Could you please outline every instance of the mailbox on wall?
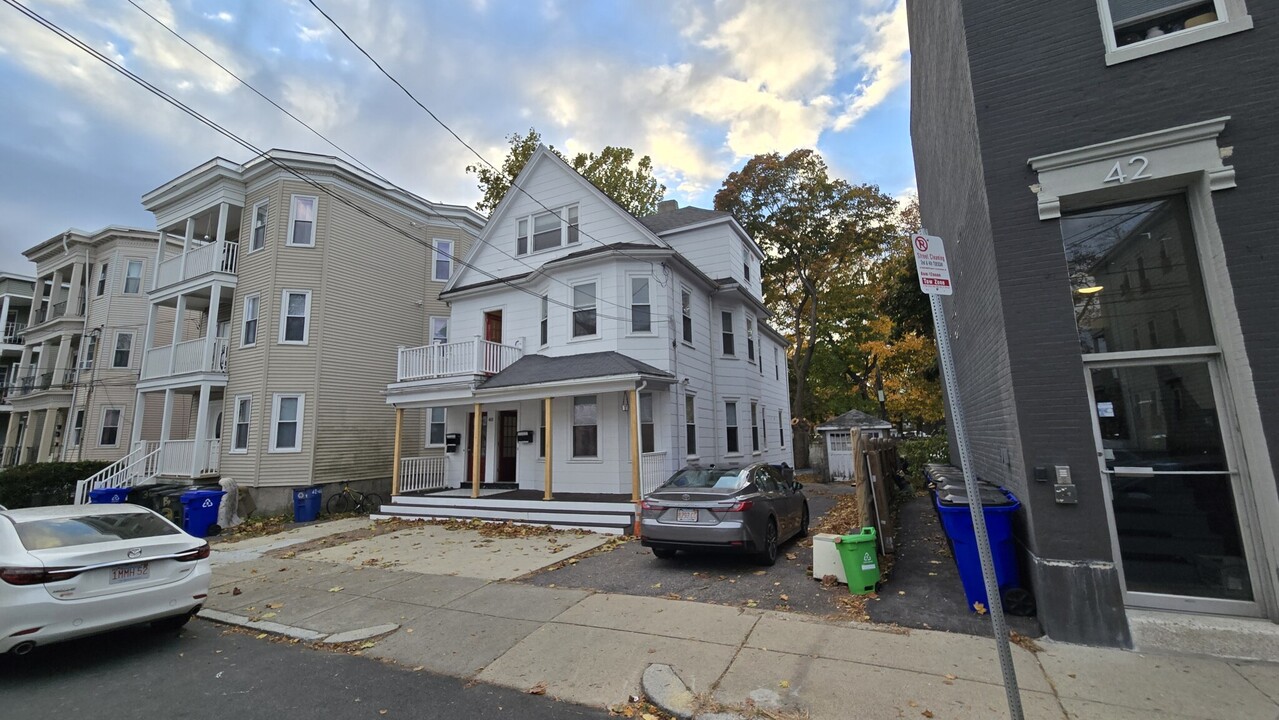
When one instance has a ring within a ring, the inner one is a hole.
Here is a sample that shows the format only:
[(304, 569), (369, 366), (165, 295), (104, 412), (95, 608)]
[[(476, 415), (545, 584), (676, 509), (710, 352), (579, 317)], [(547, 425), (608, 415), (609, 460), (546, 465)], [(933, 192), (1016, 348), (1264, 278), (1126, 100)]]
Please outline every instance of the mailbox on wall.
[(517, 441), (521, 443), (532, 443), (534, 439), (534, 431), (530, 430), (521, 430), (517, 432)]
[(447, 433), (445, 436), (445, 446), (446, 452), (452, 453), (457, 451), (461, 441), (461, 433)]

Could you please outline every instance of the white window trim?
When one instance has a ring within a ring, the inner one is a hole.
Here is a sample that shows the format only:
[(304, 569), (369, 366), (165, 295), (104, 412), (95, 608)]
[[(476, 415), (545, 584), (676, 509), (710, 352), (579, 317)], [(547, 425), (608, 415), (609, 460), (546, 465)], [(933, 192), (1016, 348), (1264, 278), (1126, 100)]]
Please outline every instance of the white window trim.
[[(599, 339), (602, 335), (600, 306), (603, 286), (598, 276), (593, 278), (583, 278), (569, 281), (570, 288), (569, 335), (567, 342), (572, 343)], [(595, 333), (588, 335), (574, 336), (575, 320), (574, 316), (577, 310), (576, 304), (576, 287), (587, 284), (595, 284)]]
[(760, 427), (759, 423), (760, 415), (760, 407), (758, 401), (753, 400), (750, 402), (751, 414), (751, 423), (752, 442), (751, 455), (756, 456), (761, 455), (764, 447), (760, 433)]
[[(135, 351), (136, 333), (133, 331), (118, 331), (114, 334), (111, 349), (111, 358), (108, 367), (111, 369), (128, 369), (132, 368)], [(119, 338), (124, 335), (130, 336), (129, 353), (128, 362), (124, 365), (116, 365), (116, 356)]]
[(428, 320), (428, 344), (436, 344), (435, 340), (437, 323), (442, 320), (445, 325), (445, 338), (444, 343), (449, 343), (449, 326), (450, 316), (430, 316)]
[[(269, 453), (301, 453), (303, 441), (305, 395), (301, 393), (275, 393), (272, 397), (272, 409), (271, 422), (269, 428)], [(279, 414), (281, 399), (292, 398), (297, 398), (297, 420), (296, 447), (277, 447), (277, 426), (279, 422)]]
[[(434, 406), (426, 408), (426, 415), (424, 445), (425, 448), (436, 448), (445, 447), (447, 443), (448, 426), (447, 421), (447, 407)], [(445, 439), (443, 442), (434, 444), (430, 442), (431, 427), (432, 423), (431, 416), (432, 411), (438, 409), (444, 413), (444, 417), (442, 421), (445, 431)]]
[(754, 319), (748, 315), (744, 318), (745, 322), (745, 332), (744, 337), (747, 352), (746, 357), (748, 363), (755, 364), (759, 359), (762, 365), (762, 358), (759, 358), (760, 350), (757, 335), (756, 323)]
[[(234, 397), (233, 425), (230, 433), (231, 437), (230, 448), (228, 452), (231, 454), (247, 454), (249, 445), (252, 439), (252, 424), (253, 400), (251, 395), (238, 395)], [(247, 427), (246, 440), (246, 444), (244, 448), (236, 448), (235, 443), (237, 438), (238, 426), (241, 422), (240, 409), (241, 400), (248, 400), (249, 405), (248, 414), (248, 418), (244, 420)]]
[[(581, 226), (581, 209), (579, 203), (571, 203), (558, 207), (515, 218), (516, 237), (519, 238), (519, 221), (523, 220), (527, 222), (527, 252), (519, 253), (517, 243), (515, 256), (520, 257), (542, 253), (552, 252), (571, 246), (580, 246)], [(559, 214), (561, 223), (560, 232), (560, 241), (558, 245), (540, 250), (534, 250), (534, 239), (535, 231), (534, 218), (545, 214)], [(578, 211), (579, 240), (575, 243), (569, 243), (568, 237), (570, 224), (568, 216), (569, 209), (575, 207)]]
[[(695, 346), (693, 339), (685, 339), (683, 331), (683, 321), (686, 316), (689, 320), (692, 338), (695, 338), (696, 330), (694, 322), (693, 299), (694, 295), (687, 287), (681, 286), (681, 295), (680, 299), (681, 305), (680, 326), (679, 333), (681, 341), (684, 345), (691, 348)], [(689, 297), (688, 310), (687, 316), (684, 314), (682, 302), (683, 300), (682, 293), (687, 293)]]
[[(447, 238), (433, 238), (432, 244), (431, 279), (436, 282), (447, 282), (453, 275), (455, 263), (454, 259), (456, 244), (454, 240)], [(443, 259), (447, 261), (448, 265), (448, 272), (446, 277), (440, 277), (437, 272), (438, 262)], [(441, 254), (439, 246), (441, 242), (449, 244), (449, 250), (447, 254)]]
[[(538, 329), (539, 335), (539, 348), (543, 348), (548, 347), (551, 335), (550, 330), (550, 308), (549, 291), (541, 295), (540, 302), (540, 308), (539, 325)], [(545, 339), (543, 342), (543, 326), (545, 329)], [(597, 329), (598, 327), (598, 316), (597, 318)]]
[[(287, 345), (305, 345), (309, 344), (310, 314), (312, 303), (312, 290), (286, 289), (281, 292), (281, 305), (278, 332), (278, 344)], [(305, 319), (303, 337), (301, 341), (293, 341), (285, 340), (286, 327), (288, 318), (293, 316), (288, 315), (288, 298), (289, 294), (302, 294), (306, 295)], [(259, 331), (261, 323), (259, 320)]]
[[(262, 309), (261, 294), (254, 294), (245, 296), (241, 310), (241, 341), (239, 347), (244, 348), (255, 347), (261, 334), (262, 324)], [(256, 300), (256, 305), (254, 321), (256, 323), (254, 341), (250, 343), (245, 342), (247, 322), (248, 322), (247, 311), (249, 300)]]
[[(741, 402), (740, 398), (723, 398), (721, 403), (724, 409), (724, 415), (725, 421), (724, 425), (725, 433), (723, 437), (725, 441), (725, 458), (736, 458), (744, 456), (743, 445), (741, 415)], [(728, 449), (728, 443), (727, 430), (731, 427), (737, 431), (737, 444), (738, 448), (735, 452)], [(730, 426), (728, 423), (728, 416), (727, 407), (730, 403), (734, 405), (734, 424)]]
[[(697, 452), (690, 453), (687, 438), (687, 428), (691, 424), (694, 429), (696, 443), (699, 447), (705, 442), (697, 422), (696, 412), (697, 410), (696, 393), (691, 391), (685, 391), (684, 395), (686, 399), (684, 406), (684, 424), (685, 432), (682, 439), (685, 448), (686, 460), (696, 461), (700, 459), (700, 454)], [(688, 402), (687, 398), (692, 398), (693, 412), (691, 419), (688, 413)]]
[(95, 289), (95, 297), (101, 297), (105, 295), (109, 292), (110, 287), (108, 275), (111, 265), (110, 261), (98, 263), (98, 274), (97, 285)]
[[(100, 421), (98, 429), (97, 447), (104, 448), (115, 448), (120, 446), (120, 438), (122, 433), (124, 422), (124, 409), (120, 407), (104, 406), (100, 413)], [(101, 442), (103, 430), (107, 427), (105, 420), (106, 414), (111, 411), (115, 411), (119, 413), (116, 428), (116, 442), (113, 444), (105, 444)]]
[(1115, 34), (1108, 0), (1097, 0), (1099, 15), (1105, 47), (1105, 62), (1108, 66), (1191, 45), (1253, 28), (1253, 21), (1246, 9), (1245, 0), (1214, 0), (1218, 20), (1204, 25), (1175, 32), (1120, 47)]
[[(727, 358), (736, 359), (739, 357), (737, 353), (736, 330), (736, 317), (734, 312), (721, 310), (720, 335), (720, 358)], [(732, 352), (727, 352), (724, 347), (724, 334), (732, 335)], [(725, 332), (724, 315), (730, 315), (730, 322), (727, 333)]]
[(87, 414), (85, 409), (81, 408), (76, 410), (72, 420), (72, 425), (70, 429), (70, 442), (69, 447), (80, 447), (83, 443), (83, 437)]
[[(252, 213), (249, 217), (249, 233), (248, 252), (249, 254), (266, 249), (269, 231), (270, 217), (270, 200), (266, 199), (253, 204)], [(266, 207), (266, 217), (264, 223), (264, 228), (262, 246), (257, 248), (253, 247), (256, 219), (259, 208)], [(290, 221), (290, 229), (292, 224)]]
[[(604, 458), (600, 455), (601, 435), (600, 431), (601, 423), (601, 408), (600, 397), (597, 393), (593, 395), (570, 396), (569, 414), (569, 462), (602, 462)], [(592, 455), (576, 455), (575, 438), (575, 430), (578, 426), (575, 421), (574, 413), (576, 405), (575, 399), (579, 397), (584, 398), (588, 397), (593, 398), (596, 411), (596, 419), (594, 425), (596, 432), (595, 442), (596, 452)]]
[[(125, 271), (121, 287), (121, 295), (141, 295), (144, 291), (144, 284), (146, 264), (144, 259), (139, 258), (124, 258)], [(135, 263), (139, 265), (138, 283), (137, 290), (132, 293), (127, 290), (129, 278), (128, 268)]]
[[(634, 273), (626, 275), (624, 290), (626, 295), (628, 315), (627, 330), (627, 336), (650, 337), (657, 335), (655, 320), (656, 316), (654, 299), (656, 295), (654, 288), (655, 284), (651, 275), (644, 273)], [(649, 331), (634, 331), (634, 307), (632, 282), (637, 279), (642, 279), (648, 281), (648, 293), (649, 299), (647, 305), (649, 309)], [(597, 330), (598, 328), (598, 316), (597, 318)]]
[[(285, 245), (292, 247), (313, 248), (317, 246), (318, 223), (318, 213), (319, 209), (318, 196), (301, 194), (295, 194), (290, 196), (290, 217), (287, 230)], [(294, 223), (296, 219), (296, 200), (300, 198), (308, 198), (314, 201), (315, 214), (315, 218), (312, 222), (310, 244), (295, 243), (293, 240), (294, 234)]]

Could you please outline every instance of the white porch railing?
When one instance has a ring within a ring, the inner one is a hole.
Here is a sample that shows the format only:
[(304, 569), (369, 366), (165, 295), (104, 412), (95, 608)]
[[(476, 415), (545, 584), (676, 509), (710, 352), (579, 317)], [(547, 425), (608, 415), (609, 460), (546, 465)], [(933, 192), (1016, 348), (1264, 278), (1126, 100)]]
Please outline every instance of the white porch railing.
[(211, 272), (235, 273), (238, 260), (238, 243), (226, 241), (214, 241), (186, 252), (185, 268), (183, 264), (183, 253), (162, 261), (159, 267), (156, 285), (157, 289), (185, 280), (192, 279)]
[(75, 492), (74, 503), (78, 505), (88, 503), (90, 489), (133, 487), (149, 481), (156, 476), (159, 448), (139, 443), (129, 454), (90, 477), (77, 482)]
[(428, 490), (441, 489), (445, 487), (445, 479), (446, 459), (441, 456), (429, 457), (401, 458), (400, 493)]
[(523, 348), (477, 339), (463, 341), (434, 344), (410, 348), (400, 348), (398, 352), (397, 377), (398, 382), (462, 375), (495, 374), (503, 370), (522, 356)]
[(641, 494), (646, 495), (667, 480), (672, 471), (667, 464), (667, 451), (642, 453), (640, 460), (640, 472)]
[[(229, 340), (225, 338), (215, 338), (212, 350), (206, 357), (204, 353), (205, 337), (169, 345), (155, 347), (146, 351), (143, 362), (142, 379), (147, 379), (194, 372), (226, 372)], [(173, 368), (170, 374), (170, 361)]]
[[(192, 477), (204, 475), (217, 474), (220, 469), (220, 438), (200, 441), (189, 439), (188, 440), (148, 441), (140, 444), (158, 451), (157, 474), (167, 476)], [(193, 466), (198, 456), (198, 463)]]

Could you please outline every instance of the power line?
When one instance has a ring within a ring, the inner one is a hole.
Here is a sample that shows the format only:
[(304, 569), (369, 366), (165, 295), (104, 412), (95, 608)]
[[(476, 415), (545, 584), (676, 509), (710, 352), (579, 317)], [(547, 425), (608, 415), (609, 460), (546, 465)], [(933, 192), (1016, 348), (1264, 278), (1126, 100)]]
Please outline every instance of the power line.
[[(419, 239), (336, 192), (326, 188), (311, 178), (271, 156), (261, 149), (230, 131), (83, 42), (73, 34), (14, 0), (2, 0), (8, 5), (142, 87), (233, 142), (244, 147), (284, 171), (392, 231), (416, 242)], [(459, 264), (512, 289), (570, 310), (578, 310), (575, 306), (537, 293), (471, 264), (451, 253), (442, 253)], [(607, 315), (596, 310), (597, 317), (627, 322), (630, 318)], [(461, 226), (436, 211), (431, 212), (460, 228)]]

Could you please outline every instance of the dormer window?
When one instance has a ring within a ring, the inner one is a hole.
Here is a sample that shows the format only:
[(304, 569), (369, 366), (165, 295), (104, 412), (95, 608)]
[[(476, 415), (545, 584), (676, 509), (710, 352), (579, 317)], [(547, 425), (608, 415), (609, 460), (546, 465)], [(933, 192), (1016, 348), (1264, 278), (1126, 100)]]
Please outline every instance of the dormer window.
[(541, 213), (518, 219), (517, 226), (516, 254), (520, 255), (552, 249), (579, 242), (580, 238), (578, 206), (571, 205), (548, 212)]
[(744, 243), (742, 247), (743, 255), (743, 266), (744, 280), (749, 283), (751, 279), (751, 255), (747, 246)]

